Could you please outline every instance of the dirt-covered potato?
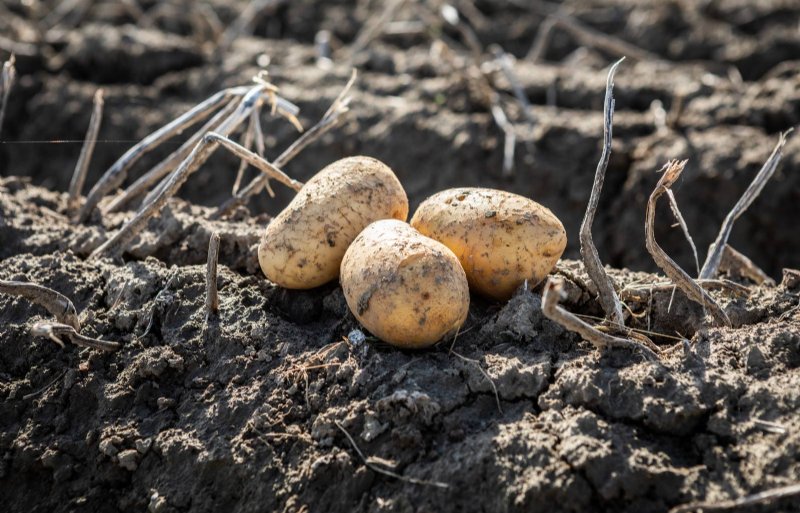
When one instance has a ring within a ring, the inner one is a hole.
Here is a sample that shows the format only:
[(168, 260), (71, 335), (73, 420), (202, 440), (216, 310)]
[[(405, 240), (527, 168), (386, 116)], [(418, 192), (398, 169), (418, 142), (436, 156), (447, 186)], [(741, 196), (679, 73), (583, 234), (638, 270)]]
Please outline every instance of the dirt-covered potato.
[(370, 224), (353, 242), (342, 260), (340, 280), (348, 306), (361, 324), (377, 337), (393, 345), (408, 348), (419, 348), (431, 345), (447, 335), (455, 333), (466, 320), (470, 301), (468, 284), (464, 271), (455, 255), (443, 244), (424, 236), (403, 221), (383, 220)]
[(345, 252), (352, 241), (368, 224), (381, 219), (395, 219), (406, 221), (408, 213), (408, 198), (398, 179), (390, 168), (374, 158), (359, 156), (339, 160), (327, 166), (308, 181), (289, 204), (267, 227), (258, 249), (259, 264), (266, 277), (282, 287), (293, 289), (307, 289), (319, 286), (336, 278)]
[(410, 222), (420, 233), (441, 242), (454, 252), (462, 264), (472, 289), (481, 294), (500, 300), (508, 299), (526, 279), (531, 287), (542, 281), (553, 268), (564, 251), (567, 242), (566, 233), (560, 220), (548, 209), (525, 197), (504, 191), (479, 188), (459, 188), (442, 191), (432, 196), (420, 205)]

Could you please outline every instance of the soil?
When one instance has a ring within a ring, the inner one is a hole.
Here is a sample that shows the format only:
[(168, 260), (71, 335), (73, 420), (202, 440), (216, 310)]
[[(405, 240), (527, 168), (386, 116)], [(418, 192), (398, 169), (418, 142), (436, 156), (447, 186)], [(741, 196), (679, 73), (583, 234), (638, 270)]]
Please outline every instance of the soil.
[[(120, 259), (86, 259), (132, 212), (95, 216), (86, 224), (69, 223), (65, 193), (85, 134), (95, 89), (105, 88), (105, 114), (86, 189), (121, 155), (143, 137), (225, 86), (247, 84), (263, 65), (308, 128), (325, 112), (351, 74), (345, 56), (364, 25), (379, 18), (383, 2), (276, 2), (253, 22), (253, 36), (242, 36), (221, 52), (210, 25), (201, 21), (211, 8), (224, 27), (232, 23), (248, 3), (216, 0), (162, 5), (151, 1), (88, 3), (53, 23), (53, 2), (1, 3), (0, 33), (16, 45), (19, 80), (12, 91), (0, 141), (0, 279), (33, 281), (68, 295), (82, 315), (83, 334), (123, 344), (114, 354), (57, 344), (31, 335), (33, 322), (50, 318), (45, 310), (19, 298), (0, 295), (0, 495), (8, 511), (388, 511), (542, 511), (659, 512), (694, 501), (721, 501), (800, 481), (800, 277), (786, 268), (800, 268), (800, 137), (789, 138), (779, 170), (734, 229), (730, 242), (777, 281), (759, 285), (731, 275), (748, 293), (713, 290), (734, 327), (715, 328), (699, 306), (669, 288), (644, 247), (644, 208), (662, 165), (670, 158), (690, 159), (674, 193), (702, 257), (724, 218), (786, 130), (800, 123), (800, 8), (787, 1), (634, 2), (626, 0), (565, 1), (564, 13), (598, 31), (629, 41), (653, 58), (625, 60), (617, 74), (613, 149), (593, 234), (600, 254), (625, 302), (629, 327), (649, 331), (657, 345), (676, 348), (657, 361), (626, 350), (599, 350), (542, 316), (540, 288), (520, 291), (506, 304), (473, 297), (468, 320), (458, 338), (424, 351), (400, 351), (361, 333), (336, 282), (310, 291), (286, 291), (263, 279), (255, 251), (262, 229), (292, 196), (277, 186), (275, 200), (263, 193), (225, 219), (210, 221), (212, 209), (230, 196), (237, 162), (221, 152), (197, 173)], [(352, 58), (360, 73), (348, 120), (287, 164), (284, 171), (302, 181), (337, 158), (364, 153), (389, 163), (405, 186), (413, 210), (427, 195), (451, 186), (489, 186), (524, 194), (554, 210), (570, 235), (566, 256), (554, 272), (566, 281), (565, 309), (585, 316), (603, 316), (594, 286), (578, 261), (578, 233), (599, 157), (606, 69), (617, 56), (581, 43), (558, 28), (539, 63), (527, 56), (550, 4), (499, 1), (455, 2), (485, 48), (495, 43), (516, 57), (513, 70), (532, 105), (528, 121), (503, 73), (488, 72), (518, 133), (513, 171), (503, 172), (503, 139), (484, 96), (459, 65), (469, 61), (462, 34), (450, 26), (378, 36)], [(694, 275), (692, 251), (665, 207), (658, 211), (656, 237), (669, 254)], [(205, 253), (213, 231), (220, 232), (219, 316), (205, 321)], [(290, 124), (263, 114), (268, 158), (273, 158), (298, 136)], [(333, 67), (318, 66), (314, 38), (320, 29), (332, 31)], [(138, 162), (126, 185), (185, 140), (185, 135)], [(798, 511), (800, 499), (786, 499), (751, 511)], [(394, 18), (417, 21), (424, 9), (408, 1)]]

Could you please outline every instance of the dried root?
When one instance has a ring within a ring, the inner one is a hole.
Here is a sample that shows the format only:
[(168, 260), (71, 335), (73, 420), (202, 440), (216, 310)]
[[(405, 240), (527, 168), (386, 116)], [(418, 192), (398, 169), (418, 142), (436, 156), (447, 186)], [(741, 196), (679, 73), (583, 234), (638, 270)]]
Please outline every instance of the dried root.
[(119, 343), (100, 340), (85, 336), (78, 333), (73, 326), (64, 324), (48, 322), (37, 322), (32, 329), (32, 333), (36, 336), (48, 337), (63, 348), (64, 344), (60, 337), (67, 337), (74, 345), (108, 351), (114, 351), (120, 348)]
[(647, 339), (636, 341), (621, 338), (604, 333), (591, 326), (573, 314), (558, 305), (559, 297), (563, 291), (563, 280), (550, 278), (545, 285), (542, 304), (542, 310), (545, 316), (570, 331), (576, 332), (600, 350), (613, 347), (640, 351), (649, 357), (657, 360), (660, 349)]
[(0, 293), (23, 297), (47, 309), (59, 322), (70, 326), (78, 332), (80, 329), (80, 321), (76, 310), (72, 301), (60, 293), (46, 287), (32, 283), (0, 280)]
[(662, 176), (647, 203), (645, 231), (646, 237), (646, 246), (656, 263), (675, 284), (692, 300), (708, 308), (712, 316), (719, 325), (731, 326), (731, 322), (727, 315), (711, 296), (699, 285), (676, 263), (668, 256), (655, 240), (654, 229), (655, 207), (660, 196), (666, 193), (679, 177), (684, 168), (687, 161), (672, 161), (668, 163)]

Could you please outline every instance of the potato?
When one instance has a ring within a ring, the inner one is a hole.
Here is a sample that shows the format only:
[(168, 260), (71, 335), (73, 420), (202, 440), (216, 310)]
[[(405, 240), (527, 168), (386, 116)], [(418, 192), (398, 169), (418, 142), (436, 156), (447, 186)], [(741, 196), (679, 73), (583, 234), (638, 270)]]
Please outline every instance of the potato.
[(479, 188), (458, 188), (443, 191), (431, 196), (420, 205), (410, 222), (420, 233), (439, 241), (451, 249), (459, 259), (466, 273), (470, 286), (474, 291), (494, 299), (505, 300), (511, 297), (516, 289), (526, 280), (531, 287), (541, 282), (553, 268), (564, 251), (567, 240), (563, 224), (550, 210), (525, 197), (504, 191)]
[(408, 213), (408, 198), (398, 179), (389, 167), (377, 160), (369, 157), (360, 156), (341, 159), (327, 166), (308, 181), (284, 210), (267, 226), (258, 249), (259, 264), (266, 277), (282, 287), (293, 289), (311, 289), (337, 278), (342, 258), (351, 242), (367, 225), (377, 220), (390, 218), (406, 221)]
[(406, 348), (418, 348), (430, 346), (445, 336), (456, 332), (466, 320), (470, 301), (468, 284), (465, 273), (455, 255), (444, 245), (422, 235), (404, 222), (393, 220), (383, 220), (370, 224), (353, 242), (342, 260), (340, 280), (348, 306), (362, 325), (377, 337), (393, 345)]

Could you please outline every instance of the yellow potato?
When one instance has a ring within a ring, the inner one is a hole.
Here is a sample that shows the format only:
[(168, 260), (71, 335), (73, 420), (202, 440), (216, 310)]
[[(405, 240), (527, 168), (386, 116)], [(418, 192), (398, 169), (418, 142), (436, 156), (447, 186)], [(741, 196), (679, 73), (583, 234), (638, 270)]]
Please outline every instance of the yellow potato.
[(463, 266), (472, 289), (481, 294), (500, 300), (508, 299), (526, 279), (531, 287), (542, 281), (553, 268), (564, 251), (567, 242), (566, 233), (560, 220), (548, 209), (525, 197), (500, 190), (476, 188), (459, 188), (442, 191), (432, 196), (420, 205), (410, 222), (419, 232), (444, 244), (454, 252)]
[(377, 337), (393, 345), (406, 348), (419, 348), (431, 345), (447, 335), (456, 333), (466, 319), (470, 301), (468, 284), (464, 271), (455, 255), (444, 245), (422, 235), (406, 223), (394, 220), (382, 220), (371, 224), (356, 238), (346, 253), (342, 262), (340, 280), (348, 306), (362, 325)]
[(267, 227), (258, 249), (259, 264), (266, 277), (282, 287), (293, 289), (307, 289), (319, 286), (337, 278), (342, 258), (351, 242), (368, 225), (376, 220), (393, 218), (406, 221), (408, 213), (408, 199), (398, 179), (389, 167), (374, 158), (360, 156), (341, 159), (327, 166), (308, 181), (289, 204)]

